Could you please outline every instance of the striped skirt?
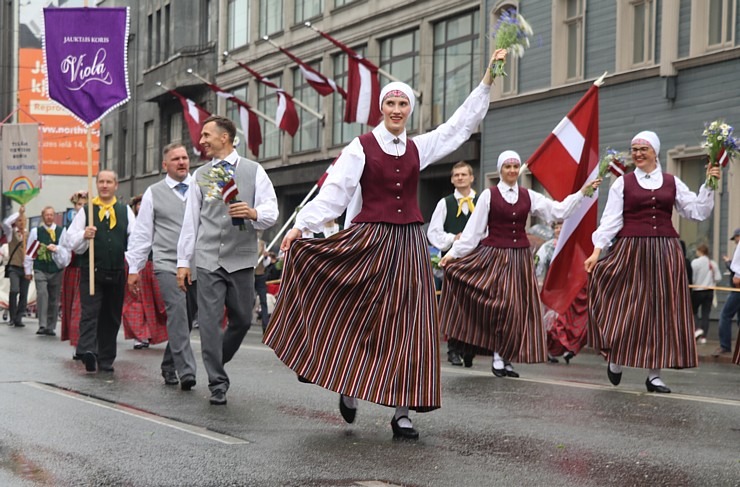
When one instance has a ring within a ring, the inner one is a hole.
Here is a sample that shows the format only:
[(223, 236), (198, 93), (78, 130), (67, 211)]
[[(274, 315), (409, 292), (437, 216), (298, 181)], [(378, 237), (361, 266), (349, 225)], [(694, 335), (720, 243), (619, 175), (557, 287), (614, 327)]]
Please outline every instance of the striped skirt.
[(451, 263), (446, 267), (440, 305), (440, 317), (442, 332), (464, 344), (464, 351), (485, 355), (490, 355), (497, 351), (505, 360), (526, 363), (543, 362), (547, 360), (546, 334), (543, 325), (541, 307), (530, 248), (514, 249), (495, 248), (480, 245), (469, 255)]
[(152, 345), (164, 342), (168, 340), (165, 305), (160, 292), (158, 282), (154, 274), (152, 261), (147, 261), (145, 265), (139, 272), (140, 282), (138, 295), (134, 296), (127, 287), (123, 305), (122, 322), (124, 329), (124, 338), (142, 341), (148, 340)]
[[(63, 278), (61, 294), (61, 341), (69, 340), (71, 346), (76, 347), (79, 337), (79, 323), (81, 314), (80, 295), (80, 277), (83, 269), (76, 266), (67, 266), (63, 272)], [(88, 273), (88, 268), (83, 271)]]
[(294, 242), (286, 257), (280, 292), (264, 340), (287, 366), (310, 381), (332, 391), (387, 406), (406, 406), (421, 412), (440, 408), (440, 367), (438, 349), (437, 311), (432, 273), (425, 235), (419, 224), (397, 225), (381, 223), (356, 224), (326, 239), (302, 239)]
[(683, 253), (678, 239), (662, 237), (652, 238), (636, 238), (630, 237), (617, 240), (611, 253), (596, 264), (589, 281), (589, 345), (605, 354), (608, 361), (624, 366), (644, 368), (682, 368), (695, 367), (698, 361), (694, 336), (694, 320)]

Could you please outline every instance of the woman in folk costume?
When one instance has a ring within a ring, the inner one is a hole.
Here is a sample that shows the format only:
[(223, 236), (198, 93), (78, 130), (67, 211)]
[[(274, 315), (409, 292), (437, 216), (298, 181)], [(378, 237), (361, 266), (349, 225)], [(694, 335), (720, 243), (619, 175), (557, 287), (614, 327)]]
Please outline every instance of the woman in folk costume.
[[(76, 347), (79, 336), (79, 324), (81, 311), (79, 295), (81, 267), (78, 261), (79, 257), (73, 253), (70, 264), (64, 270), (61, 295), (61, 341), (69, 340), (71, 346)], [(75, 214), (87, 204), (88, 196), (87, 191), (80, 191), (74, 193), (70, 198)], [(65, 237), (60, 241), (60, 245), (67, 247)], [(74, 215), (69, 220), (67, 228), (75, 216)], [(67, 233), (62, 234), (66, 237)], [(76, 354), (73, 358), (77, 359)]]
[[(275, 350), (277, 356), (302, 378), (340, 394), (339, 405), (343, 418), (350, 423), (356, 418), (357, 398), (396, 408), (391, 424), (394, 438), (417, 439), (418, 434), (408, 416), (410, 408), (423, 413), (440, 407), (440, 372), (435, 291), (422, 217), (417, 202), (419, 171), (452, 152), (465, 142), (488, 111), (491, 76), (487, 68), (483, 80), (450, 119), (431, 132), (409, 139), (404, 128), (416, 102), (413, 91), (407, 84), (395, 82), (385, 86), (380, 95), (380, 106), (384, 121), (368, 133), (356, 138), (342, 151), (316, 198), (305, 206), (297, 216), (295, 227), (286, 234), (280, 249), (287, 252), (281, 291), (264, 342)], [(297, 239), (303, 234), (322, 231), (324, 224), (340, 216), (346, 210), (353, 225), (325, 239)], [(497, 50), (489, 62), (505, 58), (506, 50)]]
[(547, 349), (537, 282), (532, 254), (525, 230), (527, 219), (531, 214), (549, 222), (566, 218), (577, 209), (587, 187), (599, 187), (600, 179), (588, 183), (579, 191), (567, 197), (561, 202), (553, 201), (534, 191), (519, 187), (517, 182), (522, 161), (516, 152), (508, 150), (500, 154), (497, 164), (501, 182), (480, 194), (476, 209), (459, 238), (440, 262), (445, 271), (440, 303), (440, 317), (442, 332), (464, 344), (466, 351), (482, 355), (493, 355), (492, 372), (498, 377), (519, 377), (511, 365), (511, 361), (529, 363), (547, 361)]
[[(608, 362), (607, 375), (613, 385), (620, 384), (623, 366), (650, 369), (645, 383), (648, 392), (669, 393), (669, 389), (660, 378), (660, 368), (688, 368), (698, 365), (694, 334), (694, 320), (683, 253), (671, 219), (673, 208), (683, 217), (696, 221), (705, 220), (712, 212), (715, 193), (704, 184), (696, 195), (678, 178), (662, 171), (659, 161), (660, 141), (654, 132), (642, 131), (631, 140), (631, 156), (636, 168), (634, 172), (617, 179), (611, 186), (599, 227), (593, 235), (594, 251), (585, 262), (586, 271), (591, 273), (589, 284), (589, 344), (604, 354)], [(720, 176), (720, 168), (707, 166), (707, 175)], [(612, 245), (612, 250), (604, 259), (599, 261), (601, 250)]]
[[(153, 264), (150, 253), (145, 265), (139, 272), (140, 280), (140, 290), (135, 296), (127, 286), (123, 307), (122, 320), (125, 339), (134, 339), (133, 348), (137, 350), (147, 348), (152, 345), (164, 342), (168, 340), (166, 325), (165, 303), (161, 296), (158, 282), (154, 274)], [(138, 195), (132, 198), (129, 205), (137, 217), (143, 195)]]

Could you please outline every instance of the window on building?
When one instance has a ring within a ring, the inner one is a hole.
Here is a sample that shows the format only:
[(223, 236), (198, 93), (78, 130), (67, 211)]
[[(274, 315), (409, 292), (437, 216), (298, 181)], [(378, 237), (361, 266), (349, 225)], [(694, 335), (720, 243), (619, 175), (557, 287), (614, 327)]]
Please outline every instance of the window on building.
[(584, 18), (585, 0), (554, 0), (556, 4), (553, 28), (552, 71), (554, 84), (578, 81), (583, 79), (584, 39)]
[[(237, 129), (237, 134), (239, 142), (235, 147), (238, 153), (243, 155), (247, 154), (247, 145), (246, 134), (243, 133), (239, 112), (239, 106), (235, 103), (228, 101), (226, 103), (226, 115), (235, 125)], [(247, 102), (248, 93), (248, 89), (247, 84), (228, 90), (238, 98)]]
[[(320, 120), (296, 104), (296, 108), (300, 122), (299, 130), (293, 138), (293, 152), (302, 152), (316, 149), (320, 147), (321, 127)], [(295, 99), (300, 101), (317, 112), (321, 114), (321, 97), (305, 80), (305, 78), (299, 69), (293, 69), (293, 95)], [(318, 69), (317, 65), (311, 67)]]
[(179, 111), (175, 111), (169, 115), (168, 128), (169, 135), (169, 139), (167, 143), (182, 143), (183, 121), (183, 114)]
[(735, 22), (738, 8), (736, 0), (691, 0), (691, 21), (690, 56), (696, 56), (709, 52), (734, 47), (735, 41)]
[(630, 2), (617, 2), (617, 34), (618, 38), (616, 44), (618, 69), (626, 70), (654, 64), (656, 44), (656, 0), (635, 0)]
[(163, 41), (162, 30), (162, 13), (161, 9), (156, 10), (155, 25), (156, 36), (155, 47), (155, 64), (159, 64), (161, 62), (162, 46)]
[(334, 0), (335, 9), (337, 7), (341, 7), (343, 6), (354, 2), (358, 0)]
[(259, 25), (260, 37), (270, 35), (282, 31), (283, 27), (283, 0), (260, 0), (260, 18)]
[[(282, 137), (281, 132), (274, 124), (263, 119), (260, 120), (262, 132), (263, 144), (261, 147), (260, 159), (266, 159), (279, 157), (282, 152)], [(258, 110), (273, 119), (277, 108), (277, 100), (273, 90), (268, 88), (261, 83), (258, 87)], [(280, 75), (269, 76), (270, 80), (279, 86), (282, 86), (282, 80)]]
[(153, 172), (155, 169), (156, 147), (154, 124), (153, 120), (144, 123), (144, 156), (143, 173), (146, 174)]
[(480, 63), (479, 34), (479, 12), (476, 10), (435, 24), (434, 29), (433, 79), (432, 122), (435, 126), (446, 120), (460, 106), (472, 89), (478, 77)]
[[(391, 74), (396, 78), (414, 88), (418, 86), (419, 64), (419, 31), (415, 30), (382, 40), (380, 44), (380, 63), (379, 67)], [(407, 126), (410, 132), (418, 128), (418, 111), (415, 111), (408, 122)], [(381, 79), (381, 85), (390, 80)]]
[[(133, 160), (129, 160), (128, 155), (129, 133), (127, 128), (123, 128), (121, 133), (122, 135), (119, 142), (119, 149), (117, 157), (118, 161), (117, 171), (120, 178), (128, 178), (133, 172), (133, 166), (134, 162)], [(112, 162), (112, 167), (116, 164)]]
[(104, 161), (102, 165), (104, 169), (113, 169), (114, 148), (113, 147), (113, 135), (106, 135), (104, 139)]
[(147, 55), (146, 62), (147, 66), (152, 66), (154, 61), (154, 24), (153, 26), (154, 19), (152, 14), (147, 15), (147, 41), (148, 39), (147, 48)]
[(171, 54), (170, 36), (171, 26), (171, 17), (170, 4), (166, 4), (164, 8), (164, 24), (163, 28), (164, 30), (164, 59), (168, 59)]
[(250, 4), (249, 0), (229, 0), (228, 5), (228, 29), (227, 48), (230, 50), (247, 44), (249, 35)]
[(323, 0), (295, 0), (295, 7), (294, 11), (295, 13), (294, 20), (296, 24), (301, 23), (307, 20), (318, 17), (323, 13)]
[[(519, 62), (517, 57), (508, 54), (506, 61), (505, 70), (508, 75), (497, 81), (493, 88), (496, 95), (500, 96), (513, 95), (517, 93), (518, 87), (518, 66)], [(493, 13), (491, 21), (491, 26), (496, 26), (501, 16), (505, 11), (518, 11), (518, 2), (507, 2), (498, 7)]]
[[(333, 122), (332, 131), (332, 145), (343, 145), (367, 131), (367, 126), (356, 123), (344, 123), (345, 100), (337, 92), (333, 96), (333, 103), (332, 118)], [(333, 61), (334, 68), (333, 79), (337, 85), (343, 87), (347, 86), (348, 70), (347, 54), (342, 53), (334, 56)], [(364, 55), (365, 51), (364, 47), (360, 48), (353, 48), (355, 52), (360, 55)]]

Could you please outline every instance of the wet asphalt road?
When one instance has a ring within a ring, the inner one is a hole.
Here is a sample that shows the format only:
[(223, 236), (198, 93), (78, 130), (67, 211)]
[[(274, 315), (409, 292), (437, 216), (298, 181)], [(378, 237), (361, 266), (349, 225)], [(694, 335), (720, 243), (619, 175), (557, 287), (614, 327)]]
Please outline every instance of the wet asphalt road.
[(667, 395), (647, 394), (642, 370), (626, 369), (620, 387), (608, 384), (604, 364), (595, 354), (578, 355), (570, 365), (517, 365), (522, 379), (498, 379), (490, 373), (490, 359), (478, 358), (471, 370), (442, 363), (443, 408), (435, 412), (411, 415), (421, 436), (419, 442), (393, 442), (389, 423), (393, 410), (361, 401), (355, 425), (345, 425), (337, 409), (338, 396), (318, 387), (300, 383), (260, 340), (259, 332), (251, 331), (233, 362), (226, 366), (232, 380), (227, 407), (211, 406), (200, 357), (198, 383), (191, 393), (163, 385), (159, 372), (163, 344), (135, 352), (130, 341), (119, 340), (119, 356), (113, 374), (86, 374), (82, 365), (71, 360), (72, 349), (66, 341), (34, 335), (35, 326), (31, 320), (25, 329), (0, 328), (0, 486), (441, 486), (628, 486), (632, 485), (709, 486), (740, 485), (740, 366), (706, 363), (696, 370), (664, 371), (663, 377), (675, 393)]

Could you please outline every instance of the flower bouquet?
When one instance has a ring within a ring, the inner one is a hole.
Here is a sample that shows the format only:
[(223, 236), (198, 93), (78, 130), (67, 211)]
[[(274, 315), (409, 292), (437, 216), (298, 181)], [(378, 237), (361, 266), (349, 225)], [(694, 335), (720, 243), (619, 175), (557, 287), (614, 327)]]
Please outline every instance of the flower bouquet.
[[(522, 57), (525, 49), (530, 47), (529, 39), (533, 34), (531, 27), (521, 14), (514, 9), (510, 9), (502, 12), (492, 34), (495, 44), (495, 49), (507, 49), (510, 55), (517, 57)], [(501, 76), (507, 76), (504, 68), (505, 60), (496, 60), (490, 68), (492, 79)]]
[[(740, 152), (739, 142), (737, 138), (733, 136), (734, 128), (721, 120), (716, 120), (710, 123), (705, 123), (705, 128), (702, 135), (706, 138), (702, 146), (706, 151), (709, 159), (709, 163), (715, 166), (720, 166), (725, 167), (730, 159), (737, 156)], [(717, 190), (719, 185), (717, 177), (709, 176), (705, 184), (713, 190)]]
[[(598, 174), (598, 178), (603, 178), (609, 171), (617, 177), (624, 175), (630, 164), (626, 162), (626, 155), (623, 153), (607, 147), (605, 155), (601, 159), (599, 163)], [(591, 187), (587, 187), (584, 194), (589, 197), (593, 196), (595, 190)]]
[[(198, 183), (206, 190), (205, 201), (223, 200), (225, 204), (229, 204), (240, 202), (236, 197), (238, 192), (234, 178), (234, 173), (233, 169), (227, 169), (220, 165), (214, 165), (204, 176), (205, 182)], [(232, 217), (232, 225), (239, 226), (239, 230), (246, 230), (245, 219), (240, 217)]]

